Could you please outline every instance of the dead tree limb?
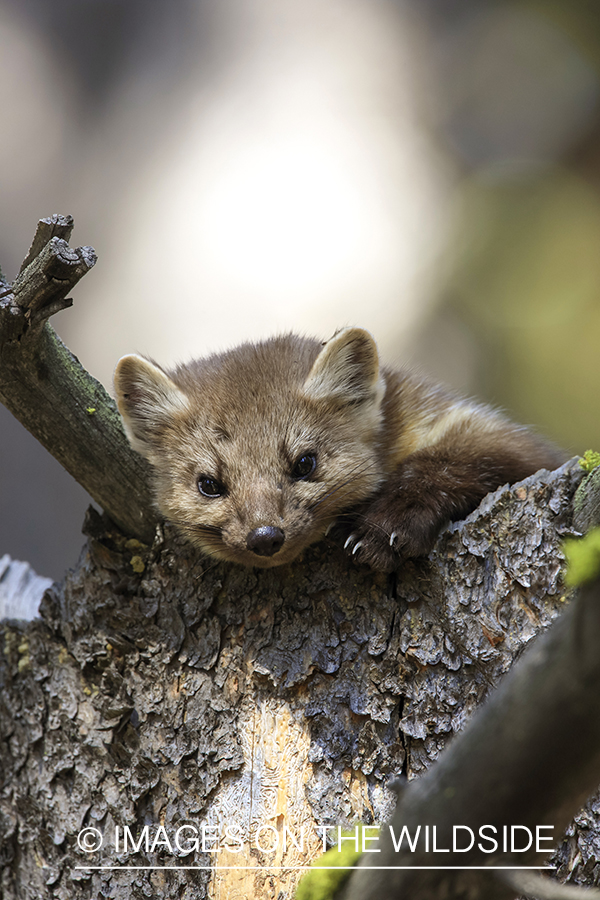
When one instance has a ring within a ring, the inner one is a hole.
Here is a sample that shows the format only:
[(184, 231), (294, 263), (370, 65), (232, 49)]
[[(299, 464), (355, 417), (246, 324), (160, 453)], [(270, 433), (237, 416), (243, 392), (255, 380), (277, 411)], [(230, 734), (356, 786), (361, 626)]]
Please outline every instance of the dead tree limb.
[(50, 316), (72, 305), (69, 292), (97, 261), (92, 247), (70, 248), (67, 242), (73, 227), (72, 217), (53, 216), (40, 221), (32, 246), (13, 285), (0, 284), (0, 400), (76, 479), (124, 532), (150, 543), (154, 534), (156, 515), (153, 511), (146, 463), (130, 450), (114, 403), (101, 384), (86, 371), (60, 340), (48, 322)]

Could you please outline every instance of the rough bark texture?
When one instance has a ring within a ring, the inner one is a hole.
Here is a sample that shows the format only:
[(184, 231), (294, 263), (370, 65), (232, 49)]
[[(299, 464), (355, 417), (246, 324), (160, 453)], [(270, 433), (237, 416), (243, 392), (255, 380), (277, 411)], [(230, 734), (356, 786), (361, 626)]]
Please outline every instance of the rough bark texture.
[[(276, 867), (297, 865), (320, 850), (321, 839), (314, 825), (385, 821), (393, 811), (396, 798), (387, 781), (398, 773), (418, 774), (431, 763), (536, 633), (550, 624), (565, 605), (560, 540), (571, 528), (572, 498), (584, 473), (573, 462), (554, 473), (542, 473), (488, 496), (477, 511), (445, 531), (429, 560), (409, 564), (392, 579), (352, 564), (338, 548), (321, 543), (288, 568), (255, 571), (207, 561), (169, 532), (148, 549), (108, 529), (92, 515), (88, 523), (89, 541), (77, 569), (45, 595), (41, 620), (24, 627), (5, 626), (2, 678), (2, 831), (3, 888), (5, 898), (177, 897), (182, 898), (290, 897), (299, 873)], [(196, 853), (171, 853), (164, 843), (151, 852), (115, 851), (115, 827), (128, 825), (135, 836), (146, 823), (153, 840), (161, 824), (171, 839), (181, 824), (240, 827), (243, 840), (242, 852)], [(563, 874), (595, 864), (595, 846), (580, 827), (558, 853)], [(84, 853), (77, 846), (77, 833), (86, 826), (98, 827), (105, 841), (99, 853)], [(284, 825), (297, 837), (305, 825), (304, 852), (280, 846)], [(91, 866), (208, 866), (217, 862), (217, 869), (95, 869)], [(262, 824), (276, 830), (262, 833), (261, 850), (256, 847), (256, 829)], [(281, 837), (277, 850), (267, 852), (275, 833)]]
[[(458, 738), (432, 769), (404, 789), (391, 822), (397, 836), (405, 826), (413, 835), (421, 822), (435, 821), (437, 854), (422, 840), (413, 853), (405, 846), (399, 853), (394, 846), (390, 829), (382, 829), (381, 856), (365, 855), (342, 900), (378, 900), (382, 896), (419, 899), (435, 896), (468, 897), (478, 888), (477, 896), (509, 900), (515, 891), (492, 871), (415, 871), (402, 866), (480, 867), (541, 865), (553, 840), (542, 843), (542, 854), (534, 842), (522, 840), (524, 829), (558, 837), (600, 782), (600, 579), (582, 589), (552, 628), (538, 638)], [(515, 850), (507, 854), (502, 845), (503, 828), (509, 829), (517, 822), (521, 833)], [(487, 840), (482, 843), (469, 839), (478, 833), (483, 822), (487, 838), (492, 825), (499, 840), (495, 853)], [(459, 850), (453, 850), (457, 822), (461, 827)], [(396, 867), (386, 873), (372, 869), (372, 865)], [(518, 883), (519, 871), (512, 872), (512, 884)], [(552, 882), (542, 883), (542, 889), (553, 890)], [(567, 761), (557, 774), (557, 760)], [(466, 841), (465, 828), (471, 829)], [(539, 897), (534, 884), (532, 894)]]
[(598, 467), (590, 473), (589, 477), (585, 479), (576, 493), (574, 500), (574, 513), (573, 522), (578, 531), (583, 533), (596, 525), (600, 524), (600, 467)]

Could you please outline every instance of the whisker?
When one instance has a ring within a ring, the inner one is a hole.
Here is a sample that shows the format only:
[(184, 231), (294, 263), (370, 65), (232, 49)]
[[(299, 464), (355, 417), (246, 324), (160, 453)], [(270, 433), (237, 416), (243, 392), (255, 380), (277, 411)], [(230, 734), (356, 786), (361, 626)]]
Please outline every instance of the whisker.
[[(218, 551), (222, 551), (223, 547), (223, 542), (221, 536), (221, 529), (216, 526), (208, 525), (204, 525), (200, 523), (191, 523), (186, 521), (169, 518), (168, 522), (176, 526), (185, 536), (190, 542), (194, 543), (193, 538), (199, 535), (202, 539), (202, 544), (200, 549), (204, 551), (202, 557), (194, 564), (193, 569), (201, 566), (201, 576), (205, 575), (213, 569), (219, 564), (220, 559), (210, 555), (212, 550)], [(209, 559), (212, 565), (206, 565)]]
[(191, 523), (179, 520), (170, 520), (184, 535), (189, 540), (193, 543), (200, 542), (209, 554), (212, 550), (219, 551), (223, 549), (223, 542), (220, 529), (215, 526), (210, 526)]
[[(349, 477), (335, 485), (330, 491), (311, 505), (310, 509), (314, 510), (320, 507), (319, 512), (319, 517), (324, 518), (331, 503), (340, 500), (340, 492), (355, 480), (355, 478), (369, 471), (373, 471), (374, 467), (372, 461), (365, 463), (358, 464), (349, 472)], [(369, 517), (358, 511), (340, 512), (337, 517), (341, 522), (345, 519), (360, 519), (368, 526), (379, 531), (387, 538), (391, 539), (391, 533), (378, 523), (369, 519)], [(343, 501), (343, 494), (341, 498)]]
[(367, 462), (358, 464), (348, 473), (348, 477), (343, 481), (335, 485), (323, 496), (310, 505), (309, 509), (312, 511), (328, 500), (334, 497), (341, 490), (348, 485), (353, 483), (357, 477), (375, 468), (371, 460)]
[(168, 521), (173, 524), (184, 530), (195, 532), (202, 532), (210, 535), (221, 536), (221, 529), (216, 526), (199, 523), (191, 523), (187, 521), (169, 518)]
[(203, 576), (205, 575), (214, 569), (219, 565), (220, 561), (221, 560), (216, 560), (213, 558), (211, 558), (212, 563), (213, 564), (205, 568), (203, 566), (201, 575)]
[(344, 482), (337, 487), (336, 490), (322, 500), (322, 503), (317, 503), (311, 510), (318, 507), (318, 518), (322, 520), (331, 514), (333, 505), (337, 505), (337, 511), (333, 510), (336, 517), (342, 514), (340, 507), (344, 507), (344, 501), (348, 498), (348, 502), (345, 504), (346, 508), (351, 501), (349, 498), (352, 492), (349, 490), (342, 494), (343, 489), (348, 487), (349, 482)]
[(360, 519), (367, 525), (382, 532), (387, 538), (391, 538), (393, 536), (384, 528), (378, 523), (371, 520), (366, 516), (358, 512), (350, 512), (346, 514), (340, 514), (339, 519), (342, 522), (345, 518), (352, 519)]
[[(310, 507), (310, 511), (318, 510), (318, 515), (320, 519), (325, 518), (330, 512), (331, 508), (334, 503), (338, 506), (336, 517), (344, 513), (338, 508), (343, 505), (346, 498), (350, 504), (352, 500), (349, 495), (353, 492), (349, 489), (343, 494), (343, 490), (353, 483), (353, 478), (340, 483), (325, 496), (319, 500)], [(357, 502), (354, 497), (354, 502)]]

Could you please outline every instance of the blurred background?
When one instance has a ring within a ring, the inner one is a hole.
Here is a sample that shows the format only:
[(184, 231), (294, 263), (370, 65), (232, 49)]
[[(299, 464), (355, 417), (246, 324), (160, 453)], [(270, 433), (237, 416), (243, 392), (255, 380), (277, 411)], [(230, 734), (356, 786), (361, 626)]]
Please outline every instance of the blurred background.
[[(388, 363), (408, 362), (457, 388), (501, 406), (520, 421), (536, 426), (573, 453), (600, 446), (597, 385), (600, 316), (600, 5), (583, 0), (526, 2), (471, 0), (132, 0), (0, 0), (0, 264), (6, 277), (14, 279), (40, 217), (59, 212), (75, 216), (74, 245), (93, 244), (99, 263), (74, 291), (75, 307), (53, 318), (53, 326), (86, 367), (109, 388), (114, 364), (124, 352), (143, 352), (168, 365), (252, 339), (291, 329), (326, 339), (337, 327), (354, 323), (372, 330)], [(75, 562), (82, 542), (80, 527), (89, 497), (5, 410), (0, 406), (0, 552), (29, 561), (40, 574), (58, 578)]]

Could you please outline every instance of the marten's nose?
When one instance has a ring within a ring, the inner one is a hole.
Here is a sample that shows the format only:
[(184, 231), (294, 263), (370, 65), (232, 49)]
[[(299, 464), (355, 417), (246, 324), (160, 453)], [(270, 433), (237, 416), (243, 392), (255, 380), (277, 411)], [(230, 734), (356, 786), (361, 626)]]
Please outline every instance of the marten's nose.
[(249, 550), (260, 556), (272, 556), (278, 552), (283, 544), (285, 539), (284, 532), (279, 528), (271, 526), (261, 526), (254, 529), (247, 534), (246, 545)]

